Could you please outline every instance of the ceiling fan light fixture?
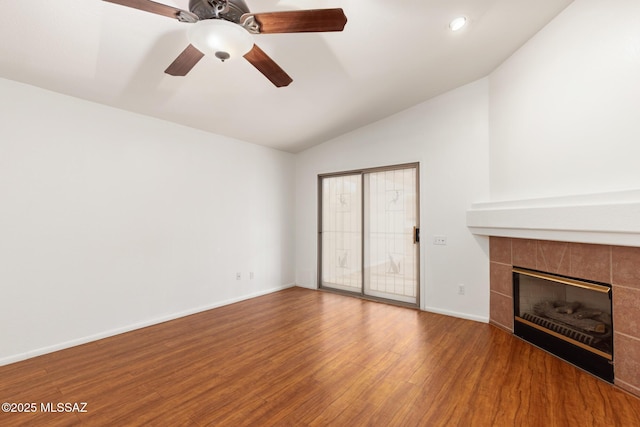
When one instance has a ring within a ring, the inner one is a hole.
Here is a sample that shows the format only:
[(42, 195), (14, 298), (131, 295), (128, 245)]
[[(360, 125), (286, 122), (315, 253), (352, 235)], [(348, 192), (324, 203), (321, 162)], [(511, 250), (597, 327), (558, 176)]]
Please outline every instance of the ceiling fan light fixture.
[(222, 19), (205, 19), (192, 24), (188, 32), (188, 38), (191, 44), (202, 53), (213, 56), (223, 61), (243, 56), (253, 48), (254, 42), (251, 34), (239, 25)]
[(463, 16), (460, 16), (455, 18), (450, 22), (449, 27), (453, 32), (458, 31), (464, 27), (467, 23), (467, 18)]

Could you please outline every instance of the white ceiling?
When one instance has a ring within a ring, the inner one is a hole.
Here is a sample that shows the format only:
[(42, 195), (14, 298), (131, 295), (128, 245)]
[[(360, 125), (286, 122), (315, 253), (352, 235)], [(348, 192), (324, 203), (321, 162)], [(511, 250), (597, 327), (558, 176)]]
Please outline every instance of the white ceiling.
[[(252, 12), (312, 9), (342, 7), (348, 19), (344, 32), (322, 33), (255, 35), (255, 42), (294, 79), (288, 87), (276, 88), (245, 60), (221, 62), (205, 56), (186, 77), (170, 77), (162, 72), (188, 44), (186, 33), (188, 25), (169, 18), (98, 0), (0, 0), (0, 76), (65, 94), (281, 150), (297, 152), (395, 113), (442, 93), (487, 75), (573, 0), (414, 0), (396, 1), (372, 0), (245, 0)], [(470, 25), (456, 34), (448, 30), (449, 21), (461, 13), (470, 18)], [(188, 0), (156, 0), (162, 3), (188, 10)]]

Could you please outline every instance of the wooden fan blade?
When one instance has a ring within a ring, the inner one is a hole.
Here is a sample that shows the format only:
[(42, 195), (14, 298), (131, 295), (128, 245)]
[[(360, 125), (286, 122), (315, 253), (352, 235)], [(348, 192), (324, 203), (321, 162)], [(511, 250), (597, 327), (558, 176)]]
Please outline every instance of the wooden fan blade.
[(190, 44), (185, 49), (173, 62), (164, 72), (168, 74), (174, 76), (185, 76), (204, 56), (204, 54), (196, 48)]
[(245, 53), (244, 58), (266, 77), (277, 87), (281, 87), (288, 86), (292, 81), (291, 77), (263, 51), (256, 45), (254, 44), (253, 49), (246, 54)]
[(241, 22), (250, 17), (254, 17), (260, 28), (259, 32), (268, 34), (273, 33), (321, 32), (336, 31), (342, 31), (347, 21), (344, 11), (340, 8), (333, 9), (323, 9), (279, 12), (253, 13), (244, 14), (241, 18)]
[(177, 8), (148, 0), (103, 0), (105, 1), (121, 5), (168, 17), (178, 19), (181, 14), (191, 15), (195, 16), (190, 12)]

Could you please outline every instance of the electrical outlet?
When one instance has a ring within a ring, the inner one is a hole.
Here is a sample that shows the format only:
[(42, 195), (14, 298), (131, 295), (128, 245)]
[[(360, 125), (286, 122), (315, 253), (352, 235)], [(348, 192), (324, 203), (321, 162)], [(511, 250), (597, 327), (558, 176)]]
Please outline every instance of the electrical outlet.
[(242, 273), (238, 272), (236, 274), (236, 280), (241, 280), (241, 274)]
[(249, 275), (249, 279), (252, 280), (254, 279), (254, 272), (250, 272)]
[(458, 294), (461, 295), (465, 295), (465, 285), (463, 284), (459, 284), (458, 287)]
[(435, 245), (445, 245), (447, 244), (447, 240), (446, 236), (434, 236), (433, 243)]

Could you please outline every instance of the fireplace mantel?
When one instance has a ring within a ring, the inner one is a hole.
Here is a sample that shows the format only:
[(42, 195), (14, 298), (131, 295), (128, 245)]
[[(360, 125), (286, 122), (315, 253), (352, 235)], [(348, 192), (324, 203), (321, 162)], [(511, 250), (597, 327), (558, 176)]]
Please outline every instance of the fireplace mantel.
[(640, 247), (640, 190), (536, 199), (475, 203), (467, 211), (467, 225), (473, 234), (481, 235), (585, 243)]

